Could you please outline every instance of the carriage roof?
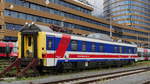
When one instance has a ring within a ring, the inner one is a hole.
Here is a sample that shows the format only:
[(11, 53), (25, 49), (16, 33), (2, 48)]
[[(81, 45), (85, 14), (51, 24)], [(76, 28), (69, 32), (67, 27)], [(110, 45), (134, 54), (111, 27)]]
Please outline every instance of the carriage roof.
[[(60, 36), (64, 33), (58, 32), (54, 32), (50, 27), (36, 24), (32, 24), (30, 25), (26, 25), (19, 31), (22, 32), (46, 32), (48, 35), (50, 33), (57, 36)], [(89, 40), (93, 42), (99, 42), (111, 44), (125, 46), (136, 47), (138, 46), (134, 45), (123, 43), (114, 42), (102, 40), (88, 37), (71, 34), (67, 34), (73, 36), (73, 39), (77, 39), (81, 38), (79, 39)]]

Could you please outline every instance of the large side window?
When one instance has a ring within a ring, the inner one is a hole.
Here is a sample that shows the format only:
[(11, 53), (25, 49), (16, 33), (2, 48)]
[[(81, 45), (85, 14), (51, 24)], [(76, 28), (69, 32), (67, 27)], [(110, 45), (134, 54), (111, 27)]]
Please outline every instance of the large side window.
[(76, 51), (78, 50), (78, 44), (77, 40), (72, 40), (71, 43), (71, 50)]
[(120, 45), (119, 49), (119, 53), (122, 53), (122, 47)]
[(96, 50), (96, 46), (95, 43), (92, 43), (91, 47), (91, 51), (95, 52), (94, 51)]
[(123, 48), (124, 51), (122, 52), (127, 53), (127, 47), (123, 47)]
[(128, 50), (130, 51), (127, 53), (132, 53), (131, 49), (129, 48)]
[(100, 52), (104, 52), (104, 45), (100, 44), (99, 46), (99, 50)]
[(116, 45), (114, 48), (114, 53), (117, 53), (118, 51)]
[(0, 53), (6, 53), (6, 47), (0, 47)]
[(137, 53), (137, 48), (134, 48), (134, 54)]
[(86, 51), (86, 42), (82, 42), (82, 51)]
[(52, 39), (48, 39), (48, 49), (51, 49), (52, 47)]

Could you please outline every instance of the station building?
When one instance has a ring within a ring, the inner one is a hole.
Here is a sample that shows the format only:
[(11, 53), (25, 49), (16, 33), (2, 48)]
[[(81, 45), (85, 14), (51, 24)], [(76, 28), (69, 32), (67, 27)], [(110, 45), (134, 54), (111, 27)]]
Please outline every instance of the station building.
[(16, 41), (17, 39), (17, 33), (26, 22), (30, 23), (34, 22), (38, 24), (49, 26), (53, 25), (67, 28), (68, 29), (73, 31), (73, 33), (80, 34), (100, 33), (110, 35), (112, 31), (112, 38), (116, 40), (120, 39), (126, 42), (133, 42), (145, 45), (149, 43), (149, 38), (150, 40), (149, 34), (150, 32), (144, 29), (142, 29), (131, 27), (126, 26), (111, 22), (104, 19), (97, 18), (91, 15), (92, 10), (94, 9), (88, 5), (74, 1), (75, 0), (0, 0), (0, 40), (5, 41)]

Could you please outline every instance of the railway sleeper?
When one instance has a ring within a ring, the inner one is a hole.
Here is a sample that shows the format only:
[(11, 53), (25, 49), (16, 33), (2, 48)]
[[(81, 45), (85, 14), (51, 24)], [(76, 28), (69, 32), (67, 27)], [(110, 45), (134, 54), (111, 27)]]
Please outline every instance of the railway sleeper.
[[(16, 59), (12, 64), (7, 67), (1, 72), (0, 73), (1, 78), (3, 76), (7, 73), (10, 72), (11, 69), (12, 71), (13, 67), (16, 67), (17, 73), (16, 71), (16, 76), (19, 77), (24, 76), (22, 75), (26, 74), (27, 70), (28, 72), (30, 68), (31, 69), (35, 72), (38, 72), (37, 71), (36, 67), (38, 63), (38, 59), (32, 59), (32, 61), (30, 61), (27, 65), (26, 67), (23, 63), (23, 66), (21, 61), (23, 60), (19, 59)], [(22, 68), (24, 69), (21, 69)], [(38, 73), (36, 73), (36, 74), (37, 74)]]

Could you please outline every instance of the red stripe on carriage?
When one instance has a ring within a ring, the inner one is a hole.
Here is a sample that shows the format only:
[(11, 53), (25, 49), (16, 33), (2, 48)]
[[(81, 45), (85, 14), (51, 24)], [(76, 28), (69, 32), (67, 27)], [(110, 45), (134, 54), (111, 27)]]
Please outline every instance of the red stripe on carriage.
[(46, 54), (42, 56), (44, 57), (42, 58), (54, 58), (54, 54)]
[(61, 39), (57, 49), (56, 48), (56, 53), (55, 54), (56, 58), (63, 58), (66, 51), (69, 45), (71, 38), (71, 36), (67, 35), (63, 35)]
[[(127, 55), (91, 55), (81, 54), (83, 55), (79, 54), (71, 54), (70, 53), (69, 58), (137, 58), (139, 56), (135, 55), (129, 55), (131, 56)], [(54, 54), (48, 54), (43, 58), (54, 58)]]
[(6, 57), (6, 54), (2, 53), (0, 53), (0, 57)]

